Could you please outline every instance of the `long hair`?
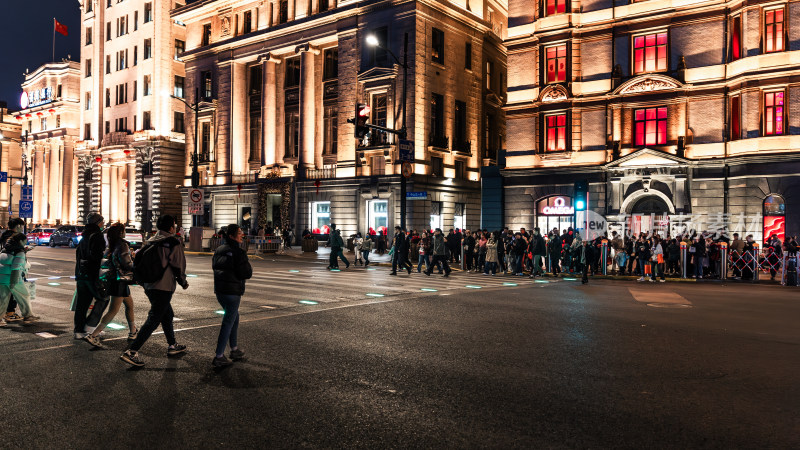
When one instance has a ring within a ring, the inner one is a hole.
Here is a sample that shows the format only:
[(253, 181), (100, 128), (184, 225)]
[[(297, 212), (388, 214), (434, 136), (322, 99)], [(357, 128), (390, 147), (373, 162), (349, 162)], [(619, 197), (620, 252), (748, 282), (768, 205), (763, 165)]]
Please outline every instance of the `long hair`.
[(109, 249), (115, 249), (123, 240), (122, 235), (124, 231), (124, 225), (119, 222), (116, 222), (109, 227), (107, 231), (108, 243)]

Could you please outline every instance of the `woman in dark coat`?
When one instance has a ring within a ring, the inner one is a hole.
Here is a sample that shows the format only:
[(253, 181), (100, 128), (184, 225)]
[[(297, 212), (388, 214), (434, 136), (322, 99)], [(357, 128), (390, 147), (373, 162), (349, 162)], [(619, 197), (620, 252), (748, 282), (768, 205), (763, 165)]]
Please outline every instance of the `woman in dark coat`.
[(252, 268), (246, 253), (240, 246), (244, 238), (244, 234), (238, 225), (233, 224), (226, 227), (224, 243), (217, 248), (212, 260), (212, 266), (214, 273), (214, 290), (218, 301), (225, 311), (218, 339), (215, 356), (211, 365), (216, 368), (226, 367), (233, 363), (224, 356), (225, 347), (230, 344), (230, 358), (235, 361), (244, 358), (244, 353), (238, 346), (237, 340), (238, 336), (239, 313), (238, 311), (242, 295), (245, 291), (245, 280), (252, 278)]

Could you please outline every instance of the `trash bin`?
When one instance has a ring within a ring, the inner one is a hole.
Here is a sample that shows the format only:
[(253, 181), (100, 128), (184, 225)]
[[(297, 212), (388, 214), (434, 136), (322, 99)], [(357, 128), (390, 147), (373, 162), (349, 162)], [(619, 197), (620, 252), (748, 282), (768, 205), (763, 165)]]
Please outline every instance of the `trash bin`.
[(318, 249), (318, 241), (317, 239), (312, 237), (313, 238), (308, 238), (302, 239), (302, 251), (305, 252), (316, 252)]

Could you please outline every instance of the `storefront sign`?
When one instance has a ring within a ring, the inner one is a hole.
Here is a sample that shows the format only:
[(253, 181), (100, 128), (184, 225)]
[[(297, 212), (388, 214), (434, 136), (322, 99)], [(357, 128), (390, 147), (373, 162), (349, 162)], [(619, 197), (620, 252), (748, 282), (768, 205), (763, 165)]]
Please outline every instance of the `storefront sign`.
[(539, 201), (538, 213), (542, 215), (552, 216), (573, 215), (574, 213), (574, 208), (572, 205), (572, 198), (561, 196), (552, 196)]
[(44, 104), (49, 103), (53, 101), (52, 94), (52, 88), (48, 87), (42, 89), (21, 93), (20, 102), (21, 109), (25, 109), (38, 106)]

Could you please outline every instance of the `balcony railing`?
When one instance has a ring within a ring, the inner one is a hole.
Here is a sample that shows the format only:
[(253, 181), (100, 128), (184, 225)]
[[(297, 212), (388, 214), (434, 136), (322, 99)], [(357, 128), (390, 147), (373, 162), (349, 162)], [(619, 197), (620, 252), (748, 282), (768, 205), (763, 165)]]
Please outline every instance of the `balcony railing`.
[(360, 147), (372, 147), (376, 146), (389, 145), (393, 144), (392, 134), (386, 132), (375, 130), (371, 130), (367, 136), (363, 139), (362, 139)]
[(336, 174), (336, 165), (328, 167), (324, 167), (320, 169), (306, 169), (306, 179), (322, 179), (335, 178)]
[(444, 149), (449, 149), (449, 138), (445, 136), (430, 135), (428, 145), (434, 147)]

